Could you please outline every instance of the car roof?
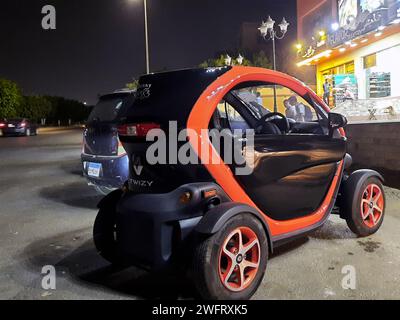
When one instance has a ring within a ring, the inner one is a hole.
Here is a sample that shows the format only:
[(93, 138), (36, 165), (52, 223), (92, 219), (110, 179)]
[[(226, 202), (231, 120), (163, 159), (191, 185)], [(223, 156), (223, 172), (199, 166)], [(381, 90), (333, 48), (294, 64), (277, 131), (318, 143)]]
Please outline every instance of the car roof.
[(112, 92), (103, 94), (100, 94), (99, 97), (100, 100), (105, 99), (109, 99), (115, 97), (127, 96), (135, 94), (136, 90), (124, 89), (119, 89)]

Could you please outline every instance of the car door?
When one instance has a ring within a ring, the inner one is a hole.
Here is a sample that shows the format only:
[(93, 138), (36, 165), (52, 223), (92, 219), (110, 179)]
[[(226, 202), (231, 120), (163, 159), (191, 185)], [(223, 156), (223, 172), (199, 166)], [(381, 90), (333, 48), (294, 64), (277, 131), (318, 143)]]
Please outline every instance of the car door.
[[(272, 134), (255, 133), (254, 140), (254, 150), (245, 152), (254, 152), (249, 157), (248, 153), (246, 158), (253, 158), (252, 172), (248, 175), (237, 175), (236, 178), (242, 187), (256, 205), (268, 216), (275, 220), (282, 221), (306, 216), (311, 214), (317, 210), (323, 201), (332, 182), (340, 161), (344, 158), (346, 151), (346, 140), (339, 135), (329, 136), (328, 123), (324, 117), (328, 116), (318, 109), (318, 104), (313, 105), (305, 100), (311, 97), (299, 97), (304, 107), (311, 108), (315, 119), (305, 121), (301, 123), (291, 120), (293, 131), (287, 134)], [(296, 94), (290, 89), (283, 87), (276, 88), (278, 97), (274, 96), (271, 85), (251, 89), (253, 93), (258, 90), (263, 98), (263, 107), (270, 111), (274, 109), (273, 103), (279, 111), (283, 111), (282, 106), (284, 98)], [(238, 111), (250, 122), (252, 121), (241, 106), (237, 106)], [(242, 87), (240, 92), (236, 94), (240, 96), (244, 92)], [(249, 123), (253, 128), (255, 123)]]

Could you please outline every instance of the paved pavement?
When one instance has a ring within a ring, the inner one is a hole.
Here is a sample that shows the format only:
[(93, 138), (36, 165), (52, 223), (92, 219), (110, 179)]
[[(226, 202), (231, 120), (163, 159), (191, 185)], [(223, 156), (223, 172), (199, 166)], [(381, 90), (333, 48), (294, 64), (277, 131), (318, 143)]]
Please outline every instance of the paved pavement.
[[(81, 130), (45, 132), (36, 137), (0, 138), (0, 299), (96, 299), (193, 298), (193, 288), (181, 278), (164, 278), (155, 276), (134, 268), (126, 270), (116, 270), (111, 267), (96, 254), (91, 239), (91, 229), (96, 213), (95, 207), (100, 198), (86, 183), (80, 172)], [(254, 298), (259, 299), (400, 299), (400, 192), (388, 188), (388, 201), (387, 216), (380, 233), (365, 239), (357, 239), (347, 228), (344, 222), (334, 217), (321, 229), (310, 236), (280, 248), (270, 260), (265, 279)], [(44, 265), (55, 265), (57, 272), (57, 290), (43, 290), (41, 286), (42, 277), (41, 270)], [(342, 289), (342, 268), (349, 265), (356, 270), (356, 290), (346, 290)]]

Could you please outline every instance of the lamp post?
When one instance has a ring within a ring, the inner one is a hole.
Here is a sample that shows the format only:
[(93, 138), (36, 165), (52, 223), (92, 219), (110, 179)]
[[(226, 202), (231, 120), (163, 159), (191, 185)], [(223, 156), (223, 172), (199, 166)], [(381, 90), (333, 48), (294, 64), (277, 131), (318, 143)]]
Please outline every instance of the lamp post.
[[(274, 28), (275, 22), (269, 15), (266, 22), (263, 21), (261, 25), (258, 29), (260, 32), (262, 37), (267, 41), (272, 40), (273, 48), (273, 68), (276, 72), (276, 48), (275, 41), (276, 39), (280, 40), (284, 38), (288, 30), (289, 24), (284, 17), (282, 21), (279, 25), (280, 31), (280, 35)], [(274, 112), (277, 112), (277, 102), (276, 91), (276, 87), (274, 84)]]
[(147, 5), (147, 0), (144, 0), (144, 11), (145, 29), (145, 38), (146, 56), (146, 73), (149, 74), (150, 72), (150, 67), (149, 48), (149, 43), (148, 28), (148, 24)]
[[(144, 10), (144, 18), (145, 38), (145, 48), (146, 68), (146, 73), (149, 74), (150, 72), (150, 67), (149, 48), (149, 42), (148, 23), (147, 3), (147, 0), (143, 0)], [(139, 1), (137, 0), (128, 0), (128, 2), (135, 3), (133, 2), (137, 3)]]

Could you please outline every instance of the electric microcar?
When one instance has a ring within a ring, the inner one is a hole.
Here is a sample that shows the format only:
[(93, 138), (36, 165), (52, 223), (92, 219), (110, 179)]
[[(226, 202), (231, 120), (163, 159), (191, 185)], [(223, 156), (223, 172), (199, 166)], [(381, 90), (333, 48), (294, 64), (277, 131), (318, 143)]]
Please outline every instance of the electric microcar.
[[(112, 192), (99, 203), (99, 212), (94, 225), (94, 242), (101, 255), (112, 263), (137, 266), (155, 272), (170, 270), (188, 270), (202, 299), (250, 299), (262, 281), (270, 254), (280, 245), (320, 228), (331, 214), (337, 214), (346, 221), (351, 230), (361, 237), (372, 235), (379, 229), (384, 219), (385, 201), (382, 175), (372, 170), (359, 170), (350, 174), (351, 156), (346, 153), (345, 117), (331, 112), (322, 99), (303, 83), (285, 74), (261, 68), (236, 66), (230, 67), (186, 70), (145, 75), (141, 77), (135, 100), (118, 127), (119, 137), (129, 157), (130, 178), (122, 189)], [(227, 137), (207, 134), (214, 130), (227, 133), (236, 148), (229, 149), (220, 141)]]

